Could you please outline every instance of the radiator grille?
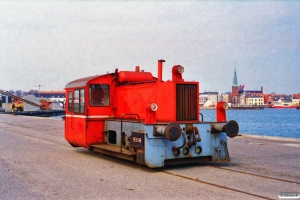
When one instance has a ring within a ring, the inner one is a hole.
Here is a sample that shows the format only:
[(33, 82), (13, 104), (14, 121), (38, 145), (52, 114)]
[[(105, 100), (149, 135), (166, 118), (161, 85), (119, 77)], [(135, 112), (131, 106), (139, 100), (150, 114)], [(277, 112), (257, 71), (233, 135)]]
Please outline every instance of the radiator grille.
[(198, 115), (197, 111), (197, 107), (199, 103), (197, 100), (198, 91), (197, 90), (197, 84), (177, 84), (176, 87), (176, 120), (179, 121), (184, 121), (197, 120), (197, 115)]

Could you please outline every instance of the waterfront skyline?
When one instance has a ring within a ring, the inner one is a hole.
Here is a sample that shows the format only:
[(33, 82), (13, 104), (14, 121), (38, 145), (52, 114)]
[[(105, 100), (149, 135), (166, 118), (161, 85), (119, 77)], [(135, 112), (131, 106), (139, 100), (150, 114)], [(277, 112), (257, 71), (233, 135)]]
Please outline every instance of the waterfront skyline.
[(240, 2), (162, 2), (158, 1), (140, 2), (92, 2), (70, 1), (35, 2), (0, 2), (0, 57), (0, 89), (29, 91), (43, 84), (42, 90), (61, 90), (69, 82), (75, 79), (98, 74), (113, 73), (116, 67), (120, 70), (134, 70), (137, 65), (143, 70), (152, 72), (153, 76), (157, 76), (157, 59), (165, 59), (163, 74), (163, 80), (171, 79), (171, 69), (173, 65), (180, 64), (186, 68), (183, 77), (186, 81), (200, 81), (200, 92), (209, 91), (216, 91), (223, 93), (231, 90), (234, 68), (236, 67), (239, 85), (245, 84), (246, 90), (257, 90), (264, 86), (264, 93), (292, 94), (300, 92), (299, 84), (300, 58), (300, 3), (296, 1)]

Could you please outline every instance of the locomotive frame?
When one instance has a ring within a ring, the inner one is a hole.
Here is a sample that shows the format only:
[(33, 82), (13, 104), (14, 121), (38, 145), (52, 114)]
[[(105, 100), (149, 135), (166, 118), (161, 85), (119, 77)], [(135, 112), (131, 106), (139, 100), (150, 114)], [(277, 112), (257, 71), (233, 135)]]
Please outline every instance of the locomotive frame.
[(207, 122), (200, 120), (199, 95), (199, 82), (191, 81), (186, 81), (181, 77), (185, 69), (180, 65), (175, 65), (172, 69), (172, 80), (162, 81), (163, 60), (158, 60), (158, 75), (156, 79), (150, 72), (143, 72), (138, 65), (134, 71), (120, 71), (116, 69), (114, 73), (88, 77), (72, 81), (65, 86), (66, 96), (65, 139), (74, 147), (82, 147), (142, 164), (152, 168), (161, 167), (167, 165), (205, 161), (229, 162), (230, 158), (227, 146), (227, 137), (234, 137), (238, 134), (239, 128), (237, 122), (232, 120), (227, 123), (226, 116), (227, 103), (219, 101), (216, 107), (216, 122)]

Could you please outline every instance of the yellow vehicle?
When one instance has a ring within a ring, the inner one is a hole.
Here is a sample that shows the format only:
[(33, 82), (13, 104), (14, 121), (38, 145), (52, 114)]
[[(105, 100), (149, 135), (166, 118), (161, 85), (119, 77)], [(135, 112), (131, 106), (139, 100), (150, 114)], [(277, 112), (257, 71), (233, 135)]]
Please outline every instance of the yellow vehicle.
[(12, 102), (12, 110), (13, 112), (18, 111), (24, 111), (24, 103), (21, 101), (16, 100), (18, 99), (14, 99)]

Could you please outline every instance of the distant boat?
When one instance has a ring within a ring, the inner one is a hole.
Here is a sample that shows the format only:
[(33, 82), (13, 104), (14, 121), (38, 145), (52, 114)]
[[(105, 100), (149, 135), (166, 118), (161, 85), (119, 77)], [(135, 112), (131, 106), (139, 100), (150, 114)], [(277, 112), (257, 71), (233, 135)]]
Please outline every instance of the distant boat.
[(231, 106), (227, 108), (230, 110), (259, 110), (264, 109), (264, 106)]
[(293, 105), (292, 103), (280, 102), (275, 102), (268, 107), (273, 108), (297, 108), (297, 105)]

